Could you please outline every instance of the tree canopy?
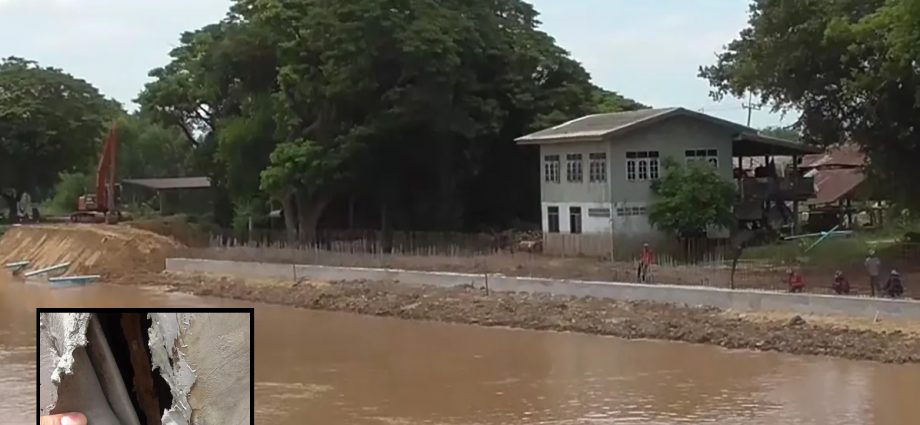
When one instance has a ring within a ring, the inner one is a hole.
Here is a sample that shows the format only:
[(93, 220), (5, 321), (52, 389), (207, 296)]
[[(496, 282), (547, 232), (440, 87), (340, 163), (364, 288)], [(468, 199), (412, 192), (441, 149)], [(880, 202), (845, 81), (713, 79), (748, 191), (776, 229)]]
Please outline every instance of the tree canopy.
[(49, 189), (56, 181), (60, 172), (82, 168), (89, 164), (95, 156), (108, 122), (120, 111), (120, 106), (113, 101), (107, 100), (90, 84), (54, 68), (43, 67), (32, 61), (12, 57), (0, 61), (0, 191), (11, 208), (22, 193), (31, 192), (33, 196)]
[(514, 137), (590, 113), (637, 109), (645, 106), (593, 85), (587, 72), (546, 34), (538, 30), (537, 12), (524, 1), (449, 0), (440, 2), (372, 0), (344, 2), (297, 2), (286, 0), (235, 0), (226, 20), (184, 35), (168, 66), (150, 72), (154, 79), (138, 98), (143, 110), (162, 123), (179, 126), (198, 149), (213, 178), (233, 204), (250, 206), (253, 198), (274, 199), (282, 205), (289, 230), (309, 239), (326, 210), (357, 201), (365, 221), (424, 229), (459, 230), (481, 225), (505, 226), (519, 217), (533, 217), (540, 193), (536, 152), (515, 147)]
[(812, 0), (790, 1), (757, 0), (752, 3), (749, 24), (719, 55), (716, 64), (702, 68), (700, 74), (714, 87), (713, 96), (740, 95), (751, 90), (776, 109), (796, 109), (802, 112), (797, 124), (807, 142), (827, 145), (848, 141), (856, 142), (868, 156), (870, 176), (879, 188), (892, 198), (913, 209), (920, 209), (920, 192), (907, 182), (920, 180), (920, 112), (920, 79), (917, 65), (920, 59), (920, 2), (912, 0)]
[(735, 186), (731, 181), (719, 175), (717, 171), (706, 163), (694, 163), (688, 164), (680, 163), (671, 158), (666, 158), (663, 163), (664, 175), (651, 186), (657, 198), (651, 206), (649, 212), (649, 221), (659, 229), (681, 238), (697, 237), (705, 234), (707, 229), (713, 227), (730, 227), (734, 221), (733, 208), (735, 193)]

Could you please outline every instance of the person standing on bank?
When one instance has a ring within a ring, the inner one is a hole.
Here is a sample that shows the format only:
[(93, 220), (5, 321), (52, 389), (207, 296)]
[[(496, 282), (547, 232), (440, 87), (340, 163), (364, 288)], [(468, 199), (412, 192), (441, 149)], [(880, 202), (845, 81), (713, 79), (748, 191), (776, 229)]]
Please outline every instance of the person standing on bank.
[(640, 255), (639, 263), (637, 273), (637, 278), (640, 283), (644, 283), (647, 281), (647, 277), (648, 271), (651, 265), (655, 264), (655, 255), (653, 250), (649, 247), (648, 243), (644, 243)]
[(796, 269), (789, 268), (787, 271), (787, 275), (786, 282), (790, 293), (799, 293), (803, 292), (805, 285), (803, 277), (800, 272)]
[(876, 256), (874, 250), (869, 250), (868, 256), (865, 260), (864, 264), (869, 277), (871, 296), (876, 296), (879, 289), (879, 284), (880, 260)]

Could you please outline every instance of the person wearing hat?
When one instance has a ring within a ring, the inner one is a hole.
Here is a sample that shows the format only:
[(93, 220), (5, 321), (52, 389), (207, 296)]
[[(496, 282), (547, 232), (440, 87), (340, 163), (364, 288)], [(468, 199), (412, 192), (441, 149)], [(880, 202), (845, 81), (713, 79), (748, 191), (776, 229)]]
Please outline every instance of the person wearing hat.
[(841, 271), (837, 270), (835, 273), (834, 282), (831, 288), (839, 295), (845, 295), (850, 293), (850, 285), (848, 281)]
[(876, 296), (879, 286), (879, 273), (881, 264), (879, 258), (875, 256), (875, 251), (870, 249), (867, 257), (864, 262), (866, 270), (869, 276), (871, 296)]
[(890, 274), (884, 288), (885, 292), (889, 297), (893, 298), (897, 298), (902, 295), (904, 290), (900, 275), (897, 270), (891, 270)]

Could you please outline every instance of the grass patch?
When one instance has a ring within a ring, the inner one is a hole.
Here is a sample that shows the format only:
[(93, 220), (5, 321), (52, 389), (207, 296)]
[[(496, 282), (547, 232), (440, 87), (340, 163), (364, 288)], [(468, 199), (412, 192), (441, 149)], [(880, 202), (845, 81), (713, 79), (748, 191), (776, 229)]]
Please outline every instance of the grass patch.
[(806, 252), (807, 248), (815, 242), (818, 238), (810, 238), (788, 241), (784, 241), (768, 245), (746, 248), (741, 258), (745, 260), (765, 261), (771, 264), (783, 265), (797, 263), (820, 266), (843, 266), (862, 261), (870, 249), (874, 249), (880, 253), (897, 244), (898, 239), (893, 234), (883, 233), (857, 233), (849, 237), (838, 237), (824, 240), (818, 245)]

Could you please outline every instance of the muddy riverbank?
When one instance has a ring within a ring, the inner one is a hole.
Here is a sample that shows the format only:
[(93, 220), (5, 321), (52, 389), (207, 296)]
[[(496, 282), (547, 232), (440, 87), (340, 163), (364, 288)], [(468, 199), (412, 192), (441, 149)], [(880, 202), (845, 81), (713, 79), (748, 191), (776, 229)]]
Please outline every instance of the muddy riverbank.
[(385, 282), (341, 282), (331, 283), (258, 280), (213, 276), (177, 274), (147, 274), (112, 281), (117, 284), (167, 286), (173, 290), (199, 295), (221, 297), (322, 310), (411, 319), (542, 330), (566, 331), (613, 336), (630, 339), (657, 339), (716, 345), (728, 348), (830, 356), (895, 363), (920, 363), (920, 324), (896, 322), (874, 323), (850, 319), (802, 318), (797, 316), (745, 315), (713, 309), (662, 304), (528, 294), (490, 293), (471, 288), (455, 288), (415, 287)]

